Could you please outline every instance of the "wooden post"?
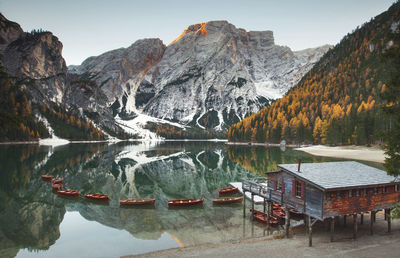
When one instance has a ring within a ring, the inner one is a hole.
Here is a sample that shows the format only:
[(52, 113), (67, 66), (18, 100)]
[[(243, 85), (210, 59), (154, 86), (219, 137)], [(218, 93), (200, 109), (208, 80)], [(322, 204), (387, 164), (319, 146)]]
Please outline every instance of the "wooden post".
[(376, 222), (376, 211), (374, 211), (373, 217), (373, 221)]
[(309, 247), (313, 246), (312, 245), (312, 227), (311, 216), (308, 216), (308, 225), (309, 231), (308, 229), (309, 233)]
[(363, 219), (364, 221), (363, 217), (364, 219), (363, 213), (361, 213), (360, 218), (360, 225), (363, 225)]
[(387, 218), (387, 209), (384, 209), (384, 219), (386, 222)]
[(334, 217), (331, 217), (330, 222), (330, 241), (333, 242), (334, 240), (334, 227), (335, 221)]
[(290, 214), (289, 210), (287, 206), (285, 206), (285, 229), (286, 237), (289, 238), (289, 234), (290, 220)]
[[(388, 213), (387, 217), (388, 229), (388, 233), (392, 232), (391, 231), (391, 209), (389, 209), (391, 208), (387, 209), (387, 213)], [(386, 215), (386, 210), (385, 213)]]
[(245, 191), (243, 191), (243, 218), (245, 218), (246, 214), (246, 198)]
[(347, 215), (344, 215), (343, 218), (343, 226), (346, 227), (347, 217)]
[(255, 215), (254, 206), (254, 195), (255, 194), (251, 193), (251, 200), (252, 214), (252, 220), (254, 220), (254, 213)]
[(353, 214), (353, 238), (356, 239), (357, 237), (357, 214), (355, 214), (357, 213)]
[(371, 210), (370, 221), (370, 234), (373, 235), (373, 228), (374, 218), (373, 220), (374, 216), (374, 213), (376, 212), (372, 211)]
[(304, 216), (304, 221), (306, 232), (306, 234), (310, 233), (308, 231), (308, 217), (305, 213)]
[(267, 222), (267, 226), (269, 229), (270, 225), (270, 217), (269, 213), (270, 207), (270, 203), (268, 200), (267, 207), (266, 216)]
[(263, 212), (265, 215), (266, 211), (266, 200), (264, 197), (263, 208)]

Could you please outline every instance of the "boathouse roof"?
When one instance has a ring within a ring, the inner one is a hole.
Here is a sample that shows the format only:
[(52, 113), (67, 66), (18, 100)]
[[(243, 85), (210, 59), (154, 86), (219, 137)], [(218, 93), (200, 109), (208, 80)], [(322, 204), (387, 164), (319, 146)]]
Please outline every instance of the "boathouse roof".
[(310, 183), (323, 190), (328, 190), (344, 188), (359, 188), (369, 186), (389, 184), (395, 182), (400, 182), (398, 178), (388, 175), (385, 171), (354, 161), (347, 161), (343, 162), (334, 162), (312, 163), (302, 163), (300, 166), (300, 171), (298, 171), (298, 164), (282, 164), (278, 165), (279, 168), (299, 178), (301, 178)]

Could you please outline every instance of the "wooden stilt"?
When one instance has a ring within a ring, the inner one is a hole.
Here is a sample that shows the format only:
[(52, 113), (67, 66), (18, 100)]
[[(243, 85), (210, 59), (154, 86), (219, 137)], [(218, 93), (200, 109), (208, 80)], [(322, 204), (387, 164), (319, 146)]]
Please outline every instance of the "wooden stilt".
[(306, 234), (310, 233), (309, 232), (308, 229), (309, 231), (308, 224), (308, 217), (305, 213), (304, 216), (304, 222), (306, 230)]
[(243, 191), (243, 218), (245, 218), (246, 214), (246, 197), (245, 193), (247, 192)]
[(270, 210), (270, 203), (268, 200), (267, 207), (266, 217), (267, 221), (267, 226), (269, 229), (270, 225), (270, 214), (269, 216)]
[(376, 222), (376, 211), (374, 211), (373, 217), (373, 221)]
[(266, 200), (264, 197), (263, 208), (263, 212), (265, 215), (266, 211)]
[(330, 241), (333, 242), (334, 240), (334, 228), (335, 220), (333, 216), (330, 220)]
[(384, 219), (386, 222), (387, 218), (387, 209), (384, 209)]
[[(387, 216), (388, 230), (389, 234), (391, 231), (391, 215), (390, 217), (391, 213), (391, 209), (387, 209), (387, 214), (388, 212)], [(385, 213), (386, 215), (386, 212)]]
[(370, 220), (370, 234), (373, 235), (373, 230), (374, 216), (375, 212), (373, 211), (371, 211)]
[(289, 238), (289, 234), (290, 220), (290, 214), (289, 210), (287, 206), (285, 206), (285, 232), (287, 238)]
[(356, 239), (357, 237), (357, 214), (353, 214), (353, 239)]
[(346, 227), (347, 217), (347, 215), (344, 215), (343, 218), (343, 226)]
[(360, 218), (360, 225), (363, 225), (363, 222), (364, 218), (363, 213), (361, 213)]
[(313, 246), (312, 245), (312, 227), (311, 216), (308, 216), (308, 225), (309, 231), (308, 229), (309, 233), (309, 247)]
[(251, 193), (251, 200), (252, 214), (252, 220), (254, 220), (254, 213), (255, 215), (254, 206), (254, 195), (255, 194)]

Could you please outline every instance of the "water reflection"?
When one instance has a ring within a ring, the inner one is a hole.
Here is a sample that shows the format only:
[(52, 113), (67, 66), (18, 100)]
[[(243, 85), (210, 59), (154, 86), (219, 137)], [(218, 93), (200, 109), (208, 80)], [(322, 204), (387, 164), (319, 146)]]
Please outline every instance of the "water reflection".
[[(277, 148), (250, 147), (244, 146), (228, 146), (222, 143), (182, 142), (160, 143), (77, 144), (71, 144), (54, 148), (34, 145), (0, 146), (0, 159), (3, 169), (0, 175), (0, 257), (29, 256), (60, 256), (61, 251), (68, 253), (66, 248), (80, 250), (82, 246), (94, 252), (102, 249), (90, 245), (93, 238), (107, 246), (114, 246), (113, 253), (105, 252), (107, 257), (130, 254), (122, 252), (140, 253), (152, 250), (214, 242), (218, 242), (270, 234), (263, 226), (243, 218), (241, 205), (225, 206), (212, 206), (212, 199), (218, 195), (218, 189), (227, 186), (230, 182), (251, 179), (257, 181), (265, 180), (263, 172), (276, 169), (277, 164), (297, 161), (300, 156), (305, 163), (327, 160), (288, 149), (284, 152)], [(82, 193), (99, 192), (110, 195), (111, 200), (109, 204), (103, 205), (87, 201), (82, 198), (71, 199), (63, 198), (53, 193), (49, 184), (41, 180), (40, 175), (45, 173), (64, 178), (64, 185), (68, 188), (78, 190)], [(205, 199), (203, 207), (194, 209), (169, 209), (166, 200), (180, 198), (201, 198)], [(155, 208), (119, 208), (119, 200), (130, 197), (156, 198)], [(108, 240), (126, 238), (126, 234), (131, 235), (128, 241), (107, 242)], [(84, 240), (78, 241), (71, 236), (75, 234)], [(152, 245), (140, 241), (151, 241)], [(147, 245), (154, 249), (143, 248)], [(135, 251), (126, 247), (133, 246)]]

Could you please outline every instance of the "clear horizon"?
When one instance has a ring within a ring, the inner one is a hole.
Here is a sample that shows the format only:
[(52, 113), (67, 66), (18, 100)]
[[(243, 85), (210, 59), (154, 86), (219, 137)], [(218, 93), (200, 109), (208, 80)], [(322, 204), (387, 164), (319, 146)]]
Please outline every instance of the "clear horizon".
[(206, 0), (199, 2), (178, 0), (172, 1), (152, 1), (152, 4), (135, 1), (121, 0), (112, 4), (105, 0), (95, 0), (59, 2), (48, 0), (31, 1), (25, 0), (0, 0), (0, 7), (2, 14), (8, 19), (21, 25), (22, 29), (29, 32), (34, 29), (41, 29), (51, 31), (63, 44), (63, 55), (68, 65), (77, 65), (90, 56), (95, 56), (114, 49), (131, 46), (136, 40), (147, 38), (159, 38), (167, 45), (180, 35), (189, 25), (213, 20), (226, 20), (238, 28), (242, 28), (248, 31), (257, 31), (270, 30), (274, 32), (275, 44), (287, 46), (295, 51), (327, 44), (335, 45), (348, 33), (372, 18), (387, 10), (392, 4), (394, 0), (364, 0), (325, 2), (314, 0), (305, 0), (300, 3), (287, 0), (283, 0), (278, 3), (271, 0), (262, 1), (252, 0), (246, 2), (235, 0), (227, 1), (223, 0), (214, 2), (210, 0)]

